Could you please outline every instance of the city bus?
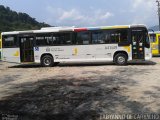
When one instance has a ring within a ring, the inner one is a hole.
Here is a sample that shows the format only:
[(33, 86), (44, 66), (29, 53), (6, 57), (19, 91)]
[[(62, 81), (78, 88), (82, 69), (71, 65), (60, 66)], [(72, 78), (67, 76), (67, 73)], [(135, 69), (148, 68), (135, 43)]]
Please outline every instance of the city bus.
[(160, 31), (155, 31), (157, 32), (149, 32), (150, 39), (152, 51), (152, 55), (155, 56), (159, 56), (160, 54)]
[(78, 28), (80, 27), (53, 27), (43, 28), (39, 30), (20, 31), (6, 32), (2, 33), (3, 57), (3, 61), (21, 63), (38, 63), (45, 67), (50, 67), (59, 63), (74, 62), (105, 62), (109, 61), (113, 62), (118, 65), (126, 65), (128, 61), (136, 60), (137, 61), (141, 61), (148, 60), (152, 57), (150, 44), (147, 29), (145, 25), (121, 25), (119, 26), (118, 25), (114, 26), (88, 27)]
[(0, 62), (2, 58), (2, 38), (0, 33)]

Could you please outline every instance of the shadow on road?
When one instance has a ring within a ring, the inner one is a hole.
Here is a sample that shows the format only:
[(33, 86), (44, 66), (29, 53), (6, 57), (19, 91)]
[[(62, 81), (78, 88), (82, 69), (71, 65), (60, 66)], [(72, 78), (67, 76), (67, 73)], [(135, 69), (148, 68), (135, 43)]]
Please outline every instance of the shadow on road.
[[(124, 79), (120, 77), (112, 76), (99, 76), (99, 78), (89, 77), (91, 78), (67, 79), (56, 79), (56, 77), (52, 79), (47, 79), (43, 80), (33, 83), (26, 83), (19, 85), (15, 86), (10, 90), (15, 90), (20, 88), (22, 89), (21, 93), (15, 94), (11, 96), (7, 97), (3, 100), (0, 101), (0, 113), (5, 114), (13, 114), (18, 115), (23, 120), (99, 120), (99, 114), (126, 114), (133, 113), (137, 114), (146, 113), (152, 113), (149, 108), (145, 108), (144, 104), (129, 99), (121, 94), (126, 88), (122, 87), (125, 85), (128, 87), (133, 86), (137, 84), (134, 80), (130, 79)], [(136, 72), (136, 69), (131, 72)], [(122, 70), (122, 76), (124, 71)], [(137, 74), (143, 74), (138, 72)], [(145, 72), (144, 70), (140, 72)]]
[[(55, 67), (80, 67), (95, 66), (114, 66), (112, 65), (116, 66), (114, 63), (110, 62), (105, 63), (103, 62), (99, 62), (95, 63), (96, 62), (92, 63), (61, 63), (56, 66), (52, 66)], [(17, 65), (9, 67), (10, 68), (39, 68), (42, 66), (39, 64), (23, 64), (21, 65)], [(139, 61), (135, 62), (137, 61), (133, 62), (129, 62), (128, 65), (140, 65), (138, 66), (143, 65), (147, 65), (145, 66), (150, 65), (155, 65), (158, 63), (151, 61), (145, 61), (137, 62)]]

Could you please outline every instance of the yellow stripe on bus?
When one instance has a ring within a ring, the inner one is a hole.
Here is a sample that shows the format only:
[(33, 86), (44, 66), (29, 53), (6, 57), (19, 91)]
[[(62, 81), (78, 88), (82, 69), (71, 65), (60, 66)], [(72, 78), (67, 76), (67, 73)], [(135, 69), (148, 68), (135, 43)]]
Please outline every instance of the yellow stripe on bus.
[(111, 27), (101, 27), (101, 29), (117, 29), (122, 28), (120, 29), (125, 28), (129, 28), (129, 26), (113, 26)]
[(128, 53), (132, 51), (131, 50), (130, 46), (125, 46), (123, 47), (126, 51), (127, 50)]

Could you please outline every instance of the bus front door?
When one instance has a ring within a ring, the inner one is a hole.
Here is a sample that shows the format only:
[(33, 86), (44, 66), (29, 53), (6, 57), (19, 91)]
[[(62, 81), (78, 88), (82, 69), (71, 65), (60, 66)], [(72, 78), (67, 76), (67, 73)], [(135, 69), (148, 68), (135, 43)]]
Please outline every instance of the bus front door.
[(21, 62), (34, 62), (34, 53), (33, 48), (34, 50), (33, 46), (34, 47), (33, 43), (34, 44), (33, 40), (34, 42), (34, 37), (20, 37), (20, 48)]
[(132, 34), (131, 32), (132, 38), (132, 59), (135, 60), (144, 60), (145, 58), (145, 53), (144, 55), (145, 50), (144, 47), (145, 41), (146, 37), (145, 39), (145, 34), (144, 30), (132, 30)]

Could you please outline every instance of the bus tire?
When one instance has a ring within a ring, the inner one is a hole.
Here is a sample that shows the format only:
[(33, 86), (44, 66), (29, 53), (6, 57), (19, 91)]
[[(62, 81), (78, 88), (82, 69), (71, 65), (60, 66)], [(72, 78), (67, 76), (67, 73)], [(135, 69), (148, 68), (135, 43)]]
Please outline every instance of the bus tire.
[(46, 55), (42, 57), (41, 61), (41, 65), (44, 67), (52, 67), (54, 63), (53, 57), (50, 55)]
[(114, 58), (114, 63), (117, 65), (127, 65), (127, 61), (128, 59), (126, 54), (122, 53), (118, 53)]

